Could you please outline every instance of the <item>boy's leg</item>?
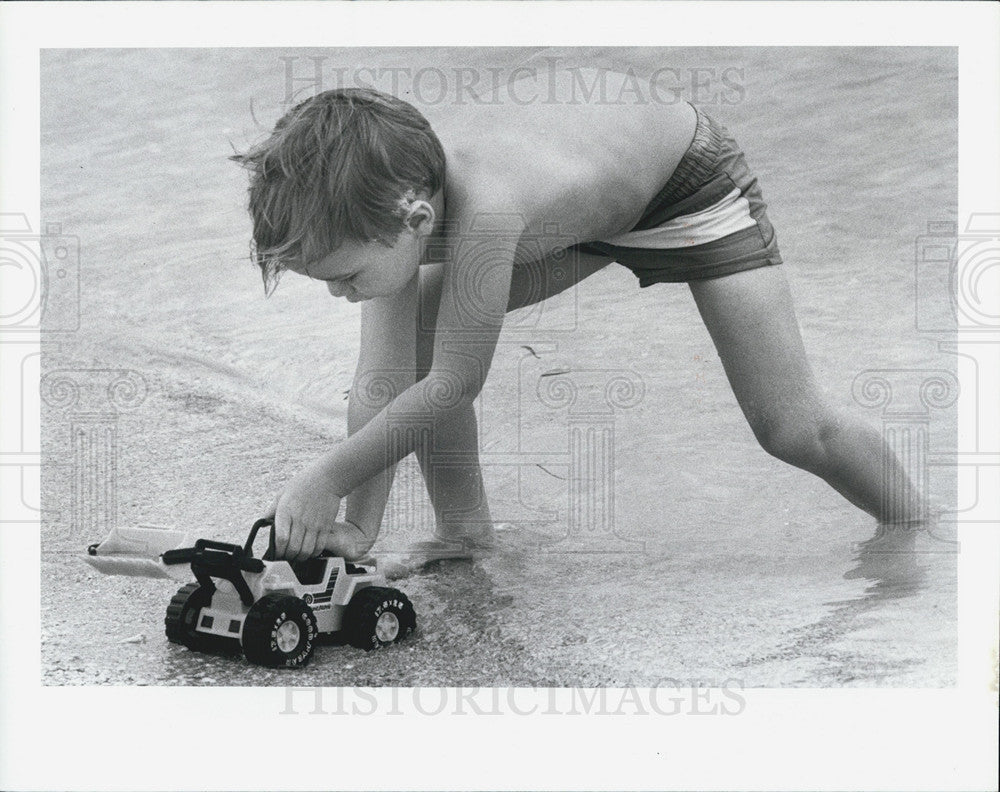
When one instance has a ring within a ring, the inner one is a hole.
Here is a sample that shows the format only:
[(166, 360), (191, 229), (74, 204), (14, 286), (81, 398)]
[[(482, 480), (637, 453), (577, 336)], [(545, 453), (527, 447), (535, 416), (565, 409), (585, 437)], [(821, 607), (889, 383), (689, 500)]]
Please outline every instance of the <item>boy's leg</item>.
[[(924, 520), (927, 515), (912, 513), (913, 490), (901, 466), (877, 432), (851, 416), (833, 410), (820, 394), (805, 354), (783, 266), (768, 266), (714, 279), (690, 282), (690, 287), (702, 317), (712, 337), (739, 405), (763, 448), (776, 457), (822, 477), (843, 496), (884, 523)], [(886, 492), (884, 481), (903, 482), (897, 491)]]

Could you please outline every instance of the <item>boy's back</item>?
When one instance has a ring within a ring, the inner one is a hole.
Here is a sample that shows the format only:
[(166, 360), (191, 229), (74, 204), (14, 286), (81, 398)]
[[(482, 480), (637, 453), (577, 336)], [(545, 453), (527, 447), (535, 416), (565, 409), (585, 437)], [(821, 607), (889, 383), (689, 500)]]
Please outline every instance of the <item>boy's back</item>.
[[(535, 242), (548, 227), (564, 240), (568, 236), (583, 242), (616, 236), (631, 229), (674, 170), (695, 133), (696, 115), (689, 103), (664, 104), (629, 92), (625, 74), (580, 71), (555, 73), (543, 84), (527, 79), (508, 86), (507, 95), (511, 100), (494, 105), (439, 106), (423, 108), (445, 149), (448, 165), (446, 194), (467, 196), (477, 212), (515, 212), (523, 216)], [(579, 86), (593, 85), (600, 80), (601, 90), (587, 99)], [(449, 209), (448, 218), (461, 222)]]

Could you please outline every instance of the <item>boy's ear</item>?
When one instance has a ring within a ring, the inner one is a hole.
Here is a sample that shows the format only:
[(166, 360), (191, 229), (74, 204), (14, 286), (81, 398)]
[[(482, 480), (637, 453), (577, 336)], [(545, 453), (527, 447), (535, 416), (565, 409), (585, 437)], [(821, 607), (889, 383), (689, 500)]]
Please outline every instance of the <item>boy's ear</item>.
[(428, 201), (421, 200), (411, 202), (404, 220), (408, 228), (413, 232), (419, 236), (424, 236), (430, 234), (433, 229), (436, 216), (434, 208)]

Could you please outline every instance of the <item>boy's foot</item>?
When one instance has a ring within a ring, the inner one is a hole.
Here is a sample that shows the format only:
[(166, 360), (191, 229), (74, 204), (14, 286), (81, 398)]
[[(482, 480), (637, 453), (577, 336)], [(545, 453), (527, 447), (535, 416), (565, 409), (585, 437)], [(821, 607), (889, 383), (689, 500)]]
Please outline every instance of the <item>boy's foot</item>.
[(426, 570), (437, 562), (458, 561), (477, 561), (499, 553), (506, 555), (536, 551), (547, 545), (551, 545), (558, 538), (529, 529), (507, 523), (499, 523), (495, 527), (471, 534), (465, 533), (451, 537), (438, 536), (430, 540), (415, 542), (400, 552), (376, 553), (379, 569), (388, 579), (397, 579)]
[(470, 535), (466, 534), (449, 538), (437, 537), (430, 540), (415, 542), (400, 552), (377, 553), (379, 570), (389, 579), (398, 579), (423, 570), (435, 562), (459, 560), (477, 560), (489, 555), (495, 550), (493, 529)]
[(917, 542), (919, 534), (929, 534), (937, 524), (937, 515), (933, 514), (926, 519), (892, 523), (881, 523), (873, 537), (856, 545), (854, 559), (856, 566), (843, 575), (845, 579), (866, 579), (887, 582), (899, 582), (911, 579), (915, 582), (920, 575), (920, 568), (917, 563)]

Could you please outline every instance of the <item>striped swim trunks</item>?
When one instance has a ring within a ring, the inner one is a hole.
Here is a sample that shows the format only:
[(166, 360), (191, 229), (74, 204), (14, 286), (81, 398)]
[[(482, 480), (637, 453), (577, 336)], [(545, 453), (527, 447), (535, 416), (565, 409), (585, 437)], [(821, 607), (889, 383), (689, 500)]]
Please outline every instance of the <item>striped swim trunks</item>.
[(634, 272), (643, 288), (662, 282), (682, 282), (720, 277), (745, 270), (782, 263), (774, 230), (769, 221), (756, 177), (751, 173), (741, 150), (727, 130), (696, 107), (697, 115), (696, 131), (692, 142), (665, 186), (647, 207), (639, 221), (631, 231), (613, 238), (575, 246), (582, 252), (611, 258)]

